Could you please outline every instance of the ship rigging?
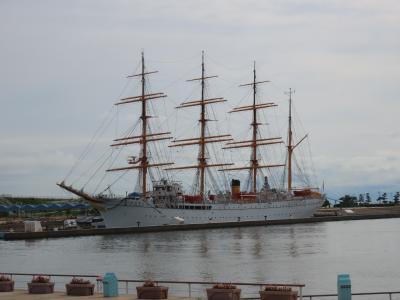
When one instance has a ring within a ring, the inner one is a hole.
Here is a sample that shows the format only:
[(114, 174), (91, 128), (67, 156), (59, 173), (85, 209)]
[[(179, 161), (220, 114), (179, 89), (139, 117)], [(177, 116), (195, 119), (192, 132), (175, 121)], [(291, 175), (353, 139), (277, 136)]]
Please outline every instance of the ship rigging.
[[(287, 152), (287, 160), (285, 164), (280, 163), (268, 164), (261, 160), (260, 152), (269, 154), (262, 147), (283, 144), (282, 137), (262, 137), (259, 130), (261, 123), (258, 114), (260, 110), (276, 107), (275, 102), (257, 102), (258, 86), (269, 81), (257, 81), (255, 62), (253, 66), (253, 81), (239, 86), (252, 88), (252, 104), (234, 107), (229, 113), (251, 112), (251, 138), (235, 141), (229, 133), (212, 134), (207, 125), (210, 120), (207, 114), (207, 106), (227, 101), (221, 97), (211, 98), (206, 95), (207, 80), (218, 77), (205, 74), (204, 52), (201, 54), (201, 76), (187, 81), (201, 83), (201, 99), (184, 101), (176, 107), (178, 110), (196, 107), (200, 108), (199, 124), (200, 130), (199, 136), (173, 139), (169, 130), (164, 128), (153, 131), (150, 121), (154, 116), (149, 113), (149, 102), (167, 97), (163, 92), (147, 92), (147, 76), (158, 72), (146, 70), (144, 54), (141, 54), (141, 72), (127, 77), (140, 79), (140, 94), (122, 98), (114, 105), (118, 107), (128, 104), (139, 104), (140, 108), (138, 121), (140, 133), (132, 132), (136, 127), (128, 133), (113, 140), (112, 149), (120, 149), (130, 145), (139, 145), (139, 153), (128, 151), (127, 166), (108, 166), (106, 173), (122, 171), (124, 175), (127, 171), (134, 170), (138, 171), (138, 192), (128, 193), (122, 197), (101, 193), (96, 195), (67, 184), (65, 179), (57, 185), (87, 201), (100, 211), (107, 227), (149, 226), (182, 223), (210, 223), (241, 221), (256, 221), (270, 219), (301, 218), (311, 216), (316, 209), (322, 205), (323, 196), (310, 188), (298, 190), (292, 187), (292, 162), (294, 149), (308, 136), (306, 135), (294, 145), (292, 127), (292, 90), (289, 91), (289, 105), (288, 134), (286, 146)], [(197, 164), (172, 167), (175, 161), (161, 160), (150, 151), (150, 146), (162, 141), (171, 141), (169, 148), (197, 146)], [(208, 182), (214, 180), (208, 171), (212, 168), (219, 168), (219, 173), (248, 170), (251, 186), (248, 191), (242, 191), (238, 180), (232, 179), (231, 191), (222, 191), (215, 195), (206, 194)], [(243, 166), (237, 166), (230, 162), (213, 161), (207, 145), (225, 143), (222, 149), (249, 148), (250, 152), (248, 163)], [(270, 189), (266, 177), (262, 189), (257, 187), (257, 178), (262, 169), (286, 167), (287, 173), (287, 189)], [(152, 168), (168, 171), (196, 170), (193, 194), (186, 194), (180, 183), (170, 180), (168, 174), (155, 179), (151, 172)], [(110, 187), (122, 177), (119, 177), (103, 191), (110, 191)]]
[(231, 163), (223, 163), (219, 162), (211, 164), (208, 163), (209, 158), (207, 156), (208, 152), (205, 145), (212, 143), (218, 143), (232, 141), (231, 134), (211, 135), (206, 135), (207, 122), (211, 120), (206, 117), (206, 106), (209, 105), (228, 101), (220, 97), (218, 98), (205, 98), (205, 92), (206, 80), (218, 77), (216, 76), (205, 76), (204, 51), (202, 53), (201, 73), (201, 77), (188, 80), (190, 82), (197, 81), (201, 81), (201, 98), (198, 100), (192, 100), (181, 103), (176, 109), (180, 109), (198, 106), (200, 107), (200, 116), (199, 120), (200, 126), (200, 136), (193, 138), (177, 139), (173, 140), (173, 144), (168, 147), (181, 147), (197, 145), (199, 146), (198, 157), (198, 164), (194, 165), (175, 167), (168, 168), (165, 170), (176, 170), (195, 169), (198, 171), (196, 175), (196, 180), (199, 184), (199, 192), (198, 199), (204, 202), (206, 185), (206, 169), (209, 168), (220, 167), (234, 165)]
[(249, 171), (250, 182), (252, 183), (251, 192), (254, 196), (257, 192), (257, 180), (258, 170), (264, 168), (284, 167), (284, 164), (259, 164), (258, 151), (260, 146), (274, 145), (283, 143), (280, 137), (265, 138), (259, 137), (259, 132), (258, 128), (261, 123), (259, 121), (257, 117), (257, 112), (262, 109), (265, 109), (278, 106), (272, 102), (257, 103), (257, 88), (259, 84), (270, 82), (268, 81), (257, 81), (255, 63), (254, 61), (253, 72), (253, 81), (250, 83), (240, 85), (240, 87), (252, 86), (252, 104), (233, 108), (229, 113), (234, 113), (248, 111), (252, 112), (252, 120), (251, 124), (252, 130), (252, 135), (250, 140), (245, 140), (229, 142), (227, 144), (223, 149), (246, 148), (251, 148), (250, 162), (250, 166), (239, 166), (237, 167), (220, 169), (220, 171), (247, 170)]

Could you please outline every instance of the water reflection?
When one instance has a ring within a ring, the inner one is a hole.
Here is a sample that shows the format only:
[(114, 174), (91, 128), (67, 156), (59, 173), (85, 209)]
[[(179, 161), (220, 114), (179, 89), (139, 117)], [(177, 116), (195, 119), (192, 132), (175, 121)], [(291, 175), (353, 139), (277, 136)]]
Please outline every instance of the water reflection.
[(290, 227), (289, 230), (289, 237), (290, 235), (289, 244), (289, 252), (291, 257), (297, 257), (298, 255), (298, 248), (296, 236), (295, 229), (294, 227)]
[(34, 246), (39, 244), (42, 241), (40, 240), (24, 240), (23, 243), (24, 243), (26, 247), (34, 247)]
[(299, 282), (307, 284), (306, 292), (326, 292), (335, 291), (336, 274), (349, 272), (354, 279), (355, 290), (369, 290), (396, 289), (400, 266), (397, 252), (400, 247), (400, 219), (345, 222), (220, 229), (192, 231), (117, 235), (26, 241), (0, 241), (0, 264), (2, 271), (44, 273), (77, 273), (100, 274), (109, 271), (116, 272), (120, 278), (146, 278), (176, 280), (287, 282)]
[(234, 228), (233, 239), (234, 237), (234, 242), (233, 246), (234, 254), (237, 255), (241, 255), (242, 253), (241, 249), (242, 247), (242, 228)]
[(207, 233), (206, 231), (202, 231), (199, 235), (200, 246), (199, 249), (200, 257), (203, 258), (210, 258), (209, 249), (209, 245), (207, 237)]
[(252, 254), (254, 259), (261, 259), (262, 257), (262, 244), (260, 236), (260, 231), (259, 233), (260, 228), (257, 229), (252, 234), (251, 232), (250, 237), (253, 243), (252, 250)]

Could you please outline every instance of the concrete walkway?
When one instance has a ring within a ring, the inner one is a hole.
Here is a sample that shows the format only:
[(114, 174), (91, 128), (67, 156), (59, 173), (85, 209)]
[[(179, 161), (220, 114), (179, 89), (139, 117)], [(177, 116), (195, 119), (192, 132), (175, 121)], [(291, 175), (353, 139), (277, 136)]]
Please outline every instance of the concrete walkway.
[[(98, 299), (128, 300), (136, 300), (136, 294), (122, 295), (118, 297), (104, 298), (102, 294), (95, 294), (92, 296), (68, 296), (63, 292), (55, 292), (52, 294), (30, 294), (25, 290), (16, 290), (13, 292), (0, 292), (0, 300), (60, 300), (72, 300), (85, 299), (89, 299), (93, 300)], [(194, 300), (199, 298), (172, 297), (167, 298), (170, 300)]]

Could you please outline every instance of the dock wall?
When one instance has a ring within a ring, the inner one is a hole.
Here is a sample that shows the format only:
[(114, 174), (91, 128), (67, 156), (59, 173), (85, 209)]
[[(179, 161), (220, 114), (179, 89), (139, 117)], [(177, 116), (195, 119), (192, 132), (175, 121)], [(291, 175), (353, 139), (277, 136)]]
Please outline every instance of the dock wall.
[(84, 236), (99, 235), (122, 234), (174, 231), (195, 230), (221, 228), (246, 227), (255, 226), (267, 226), (278, 225), (299, 224), (310, 223), (357, 220), (374, 219), (400, 218), (400, 214), (395, 214), (360, 215), (332, 216), (316, 217), (300, 219), (269, 220), (263, 221), (249, 221), (233, 222), (217, 223), (195, 224), (166, 225), (160, 226), (139, 227), (119, 228), (89, 229), (66, 230), (37, 232), (0, 232), (0, 239), (9, 240), (40, 239), (47, 238), (58, 238)]

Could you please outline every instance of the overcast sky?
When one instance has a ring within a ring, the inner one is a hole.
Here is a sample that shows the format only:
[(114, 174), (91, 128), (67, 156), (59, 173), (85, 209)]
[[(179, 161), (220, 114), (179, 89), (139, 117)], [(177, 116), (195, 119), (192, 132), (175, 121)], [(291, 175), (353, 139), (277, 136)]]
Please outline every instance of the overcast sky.
[[(65, 195), (54, 183), (64, 178), (120, 95), (134, 95), (134, 89), (125, 91), (126, 77), (137, 68), (141, 50), (145, 51), (149, 69), (158, 69), (160, 73), (152, 77), (154, 90), (165, 92), (170, 97), (161, 105), (173, 107), (192, 95), (193, 87), (184, 80), (199, 74), (201, 51), (206, 51), (207, 73), (218, 73), (219, 78), (211, 83), (210, 94), (227, 98), (229, 103), (221, 109), (227, 110), (241, 102), (247, 94), (236, 87), (251, 80), (252, 61), (256, 60), (259, 79), (271, 80), (271, 84), (264, 86), (262, 95), (283, 107), (288, 104), (284, 92), (290, 87), (295, 89), (295, 106), (305, 132), (309, 133), (318, 186), (323, 180), (330, 196), (335, 199), (345, 193), (400, 191), (400, 128), (399, 123), (400, 101), (400, 2), (396, 0), (364, 1), (287, 1), (283, 0), (247, 1), (131, 1), (69, 0), (30, 1), (2, 0), (0, 7), (0, 194), (31, 195)], [(167, 122), (176, 135), (186, 136), (175, 122)], [(230, 129), (237, 130), (231, 123)]]

